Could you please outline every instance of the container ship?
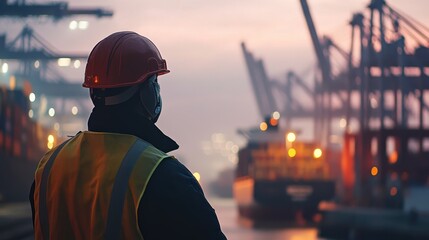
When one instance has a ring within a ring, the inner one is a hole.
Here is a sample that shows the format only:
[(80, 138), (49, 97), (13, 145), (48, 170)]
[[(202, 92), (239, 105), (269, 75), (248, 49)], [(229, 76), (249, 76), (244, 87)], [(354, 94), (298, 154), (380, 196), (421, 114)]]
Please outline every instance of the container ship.
[(261, 131), (259, 129), (246, 132), (248, 139), (247, 145), (238, 152), (239, 160), (236, 171), (236, 177), (233, 184), (233, 192), (240, 216), (253, 219), (289, 219), (301, 214), (306, 219), (311, 220), (314, 214), (318, 212), (318, 207), (321, 202), (332, 200), (335, 195), (335, 182), (331, 177), (329, 164), (323, 150), (313, 142), (297, 141), (295, 132), (269, 131)]
[(0, 87), (0, 202), (9, 201), (23, 201), (27, 200), (30, 187), (34, 177), (34, 172), (38, 162), (42, 155), (46, 151), (54, 145), (55, 137), (54, 131), (50, 131), (32, 118), (33, 113), (30, 107), (30, 102), (27, 94), (22, 90), (18, 89), (12, 90), (5, 87)]

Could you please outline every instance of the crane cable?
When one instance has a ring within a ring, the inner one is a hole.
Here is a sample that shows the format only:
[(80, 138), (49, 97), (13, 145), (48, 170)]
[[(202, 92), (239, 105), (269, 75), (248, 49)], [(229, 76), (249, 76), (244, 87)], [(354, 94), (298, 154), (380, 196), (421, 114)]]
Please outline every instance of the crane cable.
[[(400, 19), (411, 28), (419, 35), (423, 38), (429, 43), (429, 37), (417, 27), (413, 23), (410, 19), (413, 19), (409, 17), (406, 17), (394, 9), (390, 6), (386, 4), (387, 8), (390, 10), (391, 14), (393, 13), (394, 15)], [(429, 29), (428, 29), (422, 24), (415, 20), (413, 20), (414, 22), (425, 30), (429, 32)]]

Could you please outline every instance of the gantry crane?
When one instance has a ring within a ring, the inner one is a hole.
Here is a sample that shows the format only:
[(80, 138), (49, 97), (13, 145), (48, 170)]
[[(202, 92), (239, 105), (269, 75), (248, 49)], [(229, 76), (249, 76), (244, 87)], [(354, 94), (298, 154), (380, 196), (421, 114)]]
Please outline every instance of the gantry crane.
[(49, 79), (49, 62), (56, 61), (62, 58), (70, 59), (70, 61), (82, 60), (83, 61), (87, 59), (87, 54), (71, 54), (57, 53), (48, 47), (49, 44), (40, 36), (36, 34), (34, 30), (26, 25), (13, 41), (6, 43), (6, 35), (0, 35), (0, 59), (9, 60), (16, 60), (22, 63), (21, 66), (21, 70), (14, 76), (21, 80), (26, 79), (30, 81), (34, 90), (39, 94), (43, 94), (51, 97), (72, 98), (79, 98), (87, 95), (86, 91), (81, 88), (80, 84), (69, 82), (57, 74)]
[[(88, 54), (68, 54), (58, 53), (50, 48), (46, 41), (40, 36), (36, 34), (32, 28), (26, 25), (18, 36), (10, 42), (6, 42), (6, 34), (0, 35), (0, 59), (21, 62), (20, 67), (18, 72), (13, 75), (14, 79), (19, 83), (25, 81), (30, 82), (34, 91), (50, 98), (73, 99), (79, 102), (77, 99), (87, 96), (87, 92), (82, 89), (80, 84), (67, 80), (49, 63), (63, 59), (73, 62), (79, 63), (86, 60)], [(83, 8), (69, 7), (68, 2), (56, 2), (43, 4), (37, 3), (29, 3), (25, 0), (18, 0), (14, 1), (0, 0), (0, 18), (26, 18), (43, 16), (44, 17), (50, 17), (54, 21), (58, 21), (64, 18), (76, 15), (83, 15), (94, 16), (98, 18), (113, 17), (113, 11), (102, 8)], [(78, 115), (86, 116), (89, 110), (83, 110), (86, 108), (82, 108)], [(83, 106), (86, 104), (79, 104)]]
[[(354, 14), (351, 21), (352, 33), (350, 53), (344, 54), (348, 59), (348, 67), (343, 73), (335, 76), (330, 68), (329, 55), (330, 50), (326, 48), (326, 42), (318, 37), (306, 0), (300, 0), (322, 74), (321, 91), (322, 96), (327, 96), (327, 107), (320, 108), (328, 115), (326, 128), (330, 129), (335, 110), (330, 104), (335, 93), (346, 97), (343, 113), (346, 117), (347, 126), (345, 137), (342, 164), (344, 168), (343, 183), (346, 188), (346, 199), (362, 205), (390, 207), (402, 207), (404, 198), (403, 191), (408, 184), (423, 184), (428, 180), (429, 164), (425, 160), (429, 155), (429, 149), (425, 149), (425, 142), (429, 135), (429, 126), (424, 124), (424, 118), (429, 109), (423, 95), (429, 88), (427, 73), (429, 65), (428, 28), (395, 9), (383, 0), (372, 0), (368, 7), (370, 11), (369, 20), (361, 13)], [(406, 46), (406, 40), (415, 42), (420, 45), (414, 49)], [(355, 39), (359, 38), (360, 48), (356, 54)], [(357, 122), (358, 128), (353, 130), (349, 127), (351, 122)], [(352, 100), (356, 98), (360, 99), (353, 104)], [(355, 58), (359, 58), (358, 63), (353, 62)], [(360, 36), (355, 36), (357, 30)], [(357, 111), (358, 115), (352, 114)]]
[(113, 16), (113, 11), (100, 8), (70, 8), (67, 2), (61, 2), (42, 4), (29, 4), (24, 0), (17, 0), (11, 4), (6, 0), (0, 0), (0, 17), (17, 17), (24, 18), (42, 16), (47, 16), (51, 17), (56, 20), (58, 20), (65, 17), (69, 17), (75, 15), (89, 15), (99, 17), (109, 17)]

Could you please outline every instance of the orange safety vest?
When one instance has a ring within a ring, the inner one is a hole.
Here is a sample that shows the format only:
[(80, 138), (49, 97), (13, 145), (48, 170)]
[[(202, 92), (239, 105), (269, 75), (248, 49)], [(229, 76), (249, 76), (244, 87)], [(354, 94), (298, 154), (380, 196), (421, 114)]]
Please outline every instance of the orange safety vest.
[(143, 239), (138, 224), (138, 206), (151, 176), (161, 161), (169, 156), (146, 142), (132, 135), (110, 133), (92, 132), (80, 132), (74, 137), (46, 153), (39, 163), (35, 175), (35, 191), (34, 195), (35, 217), (35, 239)]

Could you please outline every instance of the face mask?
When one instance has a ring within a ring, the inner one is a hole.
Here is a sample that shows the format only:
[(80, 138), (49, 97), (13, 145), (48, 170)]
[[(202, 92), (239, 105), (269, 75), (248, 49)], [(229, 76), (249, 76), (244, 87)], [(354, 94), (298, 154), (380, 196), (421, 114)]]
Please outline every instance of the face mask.
[(143, 83), (140, 89), (140, 100), (144, 110), (144, 115), (150, 120), (154, 123), (157, 121), (160, 115), (162, 108), (162, 100), (160, 94), (160, 87), (157, 81), (157, 75), (152, 75), (148, 80)]

